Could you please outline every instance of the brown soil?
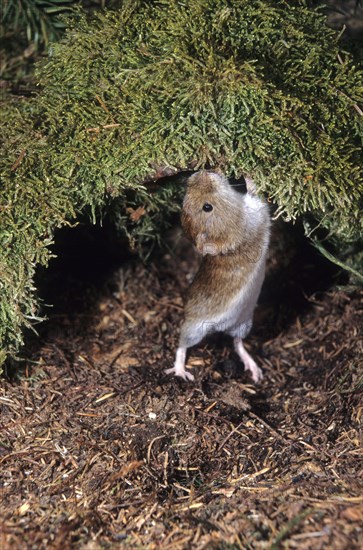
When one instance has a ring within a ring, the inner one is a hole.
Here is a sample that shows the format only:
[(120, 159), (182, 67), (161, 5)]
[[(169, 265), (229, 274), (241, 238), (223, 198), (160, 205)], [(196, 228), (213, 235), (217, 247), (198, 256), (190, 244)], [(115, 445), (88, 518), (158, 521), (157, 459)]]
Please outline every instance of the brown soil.
[(261, 384), (255, 386), (234, 355), (227, 339), (218, 337), (193, 349), (187, 361), (197, 378), (194, 384), (166, 376), (163, 371), (172, 364), (182, 313), (182, 297), (196, 264), (189, 248), (179, 247), (177, 253), (157, 257), (145, 266), (134, 259), (123, 263), (103, 284), (66, 275), (68, 294), (61, 293), (58, 304), (23, 369), (3, 379), (0, 394), (1, 419), (0, 462), (0, 548), (51, 548), (274, 549), (362, 549), (363, 518), (362, 499), (362, 443), (360, 429), (363, 411), (362, 342), (363, 292), (325, 289), (331, 272), (312, 252), (283, 253), (276, 239), (254, 330), (246, 343), (266, 374)]

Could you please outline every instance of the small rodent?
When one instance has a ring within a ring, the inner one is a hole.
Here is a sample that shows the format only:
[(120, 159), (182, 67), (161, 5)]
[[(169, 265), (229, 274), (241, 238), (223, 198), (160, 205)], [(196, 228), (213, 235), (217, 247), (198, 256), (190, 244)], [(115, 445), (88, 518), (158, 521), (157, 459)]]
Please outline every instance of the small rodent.
[(208, 334), (215, 332), (225, 332), (233, 337), (235, 350), (244, 364), (246, 370), (250, 371), (253, 380), (257, 382), (262, 379), (262, 372), (253, 359), (245, 349), (242, 342), (251, 329), (253, 314), (263, 281), (265, 272), (265, 263), (269, 244), (270, 218), (267, 204), (254, 194), (253, 183), (247, 180), (247, 193), (241, 194), (232, 187), (224, 176), (208, 171), (198, 171), (187, 180), (187, 189), (183, 204), (182, 217), (182, 225), (186, 234), (194, 243), (198, 251), (203, 257), (198, 271), (188, 291), (179, 343), (173, 368), (165, 371), (186, 379), (193, 380), (194, 376), (185, 369), (186, 352), (188, 348), (197, 344)]

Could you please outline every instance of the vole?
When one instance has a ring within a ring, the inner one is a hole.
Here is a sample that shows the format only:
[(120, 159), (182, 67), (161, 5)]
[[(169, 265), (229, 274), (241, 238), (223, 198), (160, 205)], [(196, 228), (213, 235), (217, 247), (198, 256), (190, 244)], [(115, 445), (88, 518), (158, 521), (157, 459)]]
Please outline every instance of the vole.
[(175, 375), (187, 380), (193, 380), (194, 376), (185, 368), (185, 364), (187, 349), (197, 344), (207, 335), (216, 332), (224, 332), (233, 337), (235, 350), (256, 383), (262, 379), (262, 372), (243, 345), (243, 340), (251, 330), (254, 311), (264, 278), (266, 257), (268, 251), (270, 228), (270, 218), (267, 204), (249, 189), (245, 195), (240, 193), (230, 185), (226, 177), (217, 173), (206, 171), (199, 171), (188, 178), (181, 219), (185, 234), (192, 240), (202, 257), (201, 265), (188, 291), (184, 311), (184, 321), (181, 328), (180, 339), (173, 368), (167, 369), (166, 373)]

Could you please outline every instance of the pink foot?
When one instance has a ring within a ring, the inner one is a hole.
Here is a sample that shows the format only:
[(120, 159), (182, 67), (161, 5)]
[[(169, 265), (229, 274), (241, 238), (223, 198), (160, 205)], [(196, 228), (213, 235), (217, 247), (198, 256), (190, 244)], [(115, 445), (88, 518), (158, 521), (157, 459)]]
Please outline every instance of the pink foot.
[(243, 360), (244, 366), (246, 371), (249, 371), (254, 382), (256, 383), (260, 382), (263, 378), (263, 373), (254, 360), (250, 357), (249, 356), (249, 360), (245, 359)]
[(250, 372), (253, 380), (256, 383), (263, 379), (263, 375), (262, 371), (258, 366), (254, 360), (246, 350), (243, 345), (241, 339), (235, 339), (234, 342), (235, 350), (244, 364), (245, 370)]
[(186, 348), (180, 347), (177, 349), (174, 367), (166, 370), (165, 372), (168, 374), (174, 374), (174, 375), (182, 378), (187, 381), (188, 380), (194, 380), (194, 376), (189, 372), (185, 368)]
[(173, 366), (175, 367), (165, 370), (166, 374), (174, 374), (174, 375), (182, 378), (187, 381), (188, 380), (194, 381), (194, 375), (189, 372), (183, 367), (184, 368), (180, 368), (177, 366)]

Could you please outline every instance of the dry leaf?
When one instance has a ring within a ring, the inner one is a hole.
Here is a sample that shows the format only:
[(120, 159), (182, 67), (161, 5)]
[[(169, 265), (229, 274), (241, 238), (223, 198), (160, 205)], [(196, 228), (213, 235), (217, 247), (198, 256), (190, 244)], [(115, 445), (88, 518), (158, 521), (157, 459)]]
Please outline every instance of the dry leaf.
[(359, 506), (353, 506), (355, 507), (350, 507), (346, 508), (342, 511), (340, 515), (345, 519), (352, 521), (358, 521), (362, 522), (363, 520), (363, 507)]
[(137, 358), (128, 356), (120, 356), (116, 361), (116, 365), (127, 368), (128, 367), (132, 366), (136, 366), (140, 364), (139, 360)]
[(110, 479), (112, 482), (116, 480), (121, 479), (128, 475), (130, 473), (138, 469), (144, 465), (144, 461), (132, 461), (127, 464), (119, 471), (112, 475)]
[(204, 366), (205, 362), (204, 359), (197, 357), (191, 357), (188, 361), (188, 365), (195, 366)]
[(18, 514), (21, 516), (25, 514), (29, 510), (30, 506), (29, 502), (26, 502), (20, 506), (18, 510)]
[(146, 211), (144, 207), (138, 207), (136, 210), (130, 207), (126, 209), (128, 213), (131, 220), (131, 221), (136, 222), (143, 216), (145, 215)]

